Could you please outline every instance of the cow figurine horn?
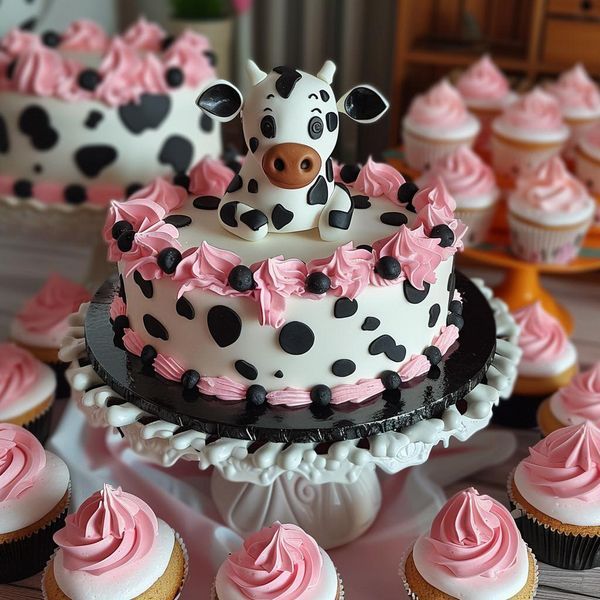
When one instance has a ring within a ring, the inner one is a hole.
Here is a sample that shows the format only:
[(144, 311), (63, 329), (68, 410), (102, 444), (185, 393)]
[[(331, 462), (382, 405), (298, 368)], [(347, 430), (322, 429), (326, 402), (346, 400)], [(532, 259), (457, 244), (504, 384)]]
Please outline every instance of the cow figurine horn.
[(326, 60), (321, 68), (317, 74), (317, 77), (325, 82), (331, 86), (336, 69), (336, 65), (330, 60)]
[(267, 75), (264, 71), (261, 70), (253, 60), (249, 59), (247, 63), (247, 73), (252, 86), (254, 86), (261, 82)]

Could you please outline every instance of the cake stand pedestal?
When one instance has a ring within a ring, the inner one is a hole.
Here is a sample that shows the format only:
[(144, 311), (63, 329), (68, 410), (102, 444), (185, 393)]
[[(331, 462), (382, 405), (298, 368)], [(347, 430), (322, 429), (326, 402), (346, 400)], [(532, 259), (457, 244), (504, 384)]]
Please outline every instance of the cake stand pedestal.
[[(315, 429), (314, 418), (297, 410), (277, 413), (272, 426), (267, 415), (256, 417), (252, 426), (235, 427), (241, 417), (227, 425), (186, 415), (168, 418), (152, 398), (138, 396), (145, 389), (143, 377), (137, 377), (129, 356), (127, 376), (120, 372), (121, 366), (110, 368), (103, 361), (104, 350), (112, 356), (116, 348), (104, 340), (96, 346), (92, 340), (103, 306), (83, 305), (71, 319), (71, 327), (61, 352), (61, 359), (71, 363), (67, 374), (74, 391), (74, 398), (92, 426), (117, 428), (138, 455), (163, 466), (171, 466), (181, 459), (195, 461), (201, 470), (213, 467), (212, 496), (225, 522), (242, 535), (278, 520), (296, 522), (314, 536), (325, 549), (347, 543), (364, 533), (378, 514), (381, 502), (381, 490), (375, 469), (391, 474), (425, 462), (436, 444), (448, 445), (452, 438), (463, 442), (489, 424), (492, 408), (502, 397), (510, 397), (521, 353), (515, 343), (518, 331), (506, 305), (478, 280), (474, 285), (461, 276), (456, 282), (465, 302), (465, 325), (456, 351), (440, 365), (442, 372), (429, 374), (423, 381), (403, 390), (397, 403), (378, 397), (361, 406), (325, 417)], [(470, 315), (473, 328), (493, 331), (491, 342), (484, 337), (472, 347), (467, 330), (469, 311), (476, 310), (482, 318)], [(467, 358), (464, 368), (472, 375), (461, 380), (461, 363)], [(433, 390), (445, 389), (452, 383), (450, 392), (439, 397)], [(107, 296), (98, 304), (110, 305)], [(301, 428), (292, 429), (297, 420)], [(154, 379), (154, 388), (162, 386)], [(107, 319), (106, 328), (112, 336)]]

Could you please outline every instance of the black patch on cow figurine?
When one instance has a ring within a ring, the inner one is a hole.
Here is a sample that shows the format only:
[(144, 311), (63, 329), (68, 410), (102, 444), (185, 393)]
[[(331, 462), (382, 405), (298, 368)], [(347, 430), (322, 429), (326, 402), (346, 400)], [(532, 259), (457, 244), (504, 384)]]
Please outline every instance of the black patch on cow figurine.
[(327, 129), (331, 132), (332, 132), (337, 128), (338, 124), (338, 117), (337, 113), (333, 112), (328, 112), (326, 115), (326, 121)]
[(233, 227), (237, 227), (238, 225), (236, 218), (236, 211), (238, 203), (239, 202), (234, 201), (224, 204), (220, 209), (219, 214), (221, 219), (224, 224)]
[(244, 223), (251, 229), (254, 231), (258, 231), (260, 228), (268, 223), (268, 219), (266, 215), (261, 211), (257, 209), (252, 209), (240, 215), (240, 220)]
[(294, 212), (287, 210), (282, 204), (277, 204), (274, 208), (272, 212), (271, 217), (273, 225), (277, 230), (281, 229), (291, 222), (294, 216)]
[(328, 189), (327, 184), (323, 176), (319, 175), (316, 181), (307, 192), (307, 203), (310, 205), (322, 204), (326, 204), (328, 199)]
[(276, 91), (283, 98), (288, 98), (291, 94), (297, 82), (301, 79), (302, 75), (294, 68), (287, 66), (278, 66), (272, 70), (280, 75), (275, 84)]

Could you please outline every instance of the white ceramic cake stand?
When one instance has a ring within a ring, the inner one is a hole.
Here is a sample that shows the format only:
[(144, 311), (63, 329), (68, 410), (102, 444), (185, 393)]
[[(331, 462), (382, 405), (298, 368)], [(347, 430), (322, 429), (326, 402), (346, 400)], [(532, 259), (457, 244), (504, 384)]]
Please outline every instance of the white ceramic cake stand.
[(424, 420), (401, 430), (377, 434), (366, 438), (334, 442), (323, 447), (314, 442), (290, 444), (267, 442), (257, 448), (255, 441), (227, 438), (210, 439), (208, 434), (192, 430), (176, 433), (181, 424), (156, 419), (133, 404), (126, 402), (98, 376), (87, 360), (84, 324), (88, 305), (84, 305), (71, 318), (71, 328), (61, 351), (61, 360), (71, 363), (67, 375), (74, 391), (74, 398), (92, 427), (116, 427), (138, 455), (163, 466), (171, 466), (181, 459), (197, 462), (200, 469), (214, 468), (212, 479), (213, 498), (226, 524), (242, 536), (276, 520), (296, 523), (313, 535), (323, 547), (330, 548), (345, 544), (365, 532), (377, 516), (381, 503), (381, 490), (376, 471), (377, 467), (390, 474), (425, 462), (434, 446), (441, 443), (446, 447), (452, 438), (462, 442), (488, 425), (494, 404), (511, 395), (521, 351), (516, 344), (518, 329), (505, 304), (493, 295), (480, 279), (475, 282), (487, 299), (494, 314), (497, 340), (495, 354), (484, 380), (464, 397), (465, 411), (452, 404), (437, 418)]

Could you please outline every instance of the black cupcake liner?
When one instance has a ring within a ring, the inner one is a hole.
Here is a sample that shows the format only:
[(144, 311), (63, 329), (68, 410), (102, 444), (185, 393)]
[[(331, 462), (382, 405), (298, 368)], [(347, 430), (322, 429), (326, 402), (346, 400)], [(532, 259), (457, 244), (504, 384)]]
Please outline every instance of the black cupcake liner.
[(66, 378), (66, 371), (68, 367), (68, 363), (58, 362), (56, 363), (49, 363), (48, 366), (52, 368), (56, 376), (56, 391), (55, 396), (57, 400), (69, 399), (71, 392), (71, 388)]
[(29, 422), (24, 424), (23, 427), (35, 436), (43, 446), (49, 436), (51, 424), (52, 411), (54, 400), (53, 400), (48, 408), (42, 413)]
[(537, 426), (537, 412), (538, 408), (542, 402), (547, 396), (530, 396), (514, 394), (508, 399), (501, 399), (497, 406), (493, 406), (492, 423), (503, 426), (524, 429), (533, 428)]

